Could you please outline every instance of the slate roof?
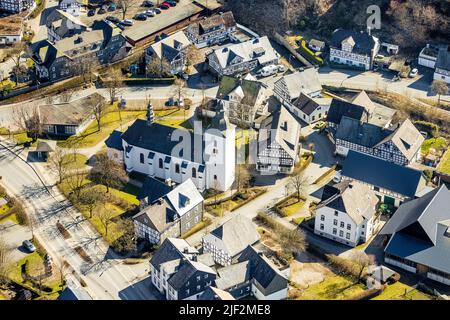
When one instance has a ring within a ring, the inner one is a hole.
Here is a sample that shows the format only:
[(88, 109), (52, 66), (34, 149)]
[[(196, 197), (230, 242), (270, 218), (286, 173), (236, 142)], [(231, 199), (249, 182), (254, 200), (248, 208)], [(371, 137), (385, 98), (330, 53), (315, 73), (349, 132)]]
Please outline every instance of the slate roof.
[(339, 125), (343, 116), (357, 120), (367, 121), (369, 115), (365, 108), (359, 105), (354, 104), (341, 100), (333, 99), (330, 106), (327, 117), (327, 121)]
[(170, 204), (167, 200), (163, 198), (159, 201), (154, 202), (152, 205), (145, 208), (140, 212), (134, 216), (133, 215), (133, 220), (139, 221), (143, 224), (148, 226), (152, 229), (157, 231), (160, 233), (164, 232), (166, 229), (170, 227), (177, 218), (176, 212), (172, 208)]
[(218, 249), (227, 252), (232, 258), (244, 250), (249, 245), (251, 245), (259, 241), (260, 237), (252, 221), (249, 219), (240, 215), (237, 215), (212, 231), (207, 235), (203, 237), (203, 241), (210, 243)]
[(105, 141), (105, 145), (109, 148), (121, 151), (123, 151), (122, 138), (121, 139), (122, 132), (116, 130), (115, 129)]
[(435, 67), (441, 69), (445, 70), (450, 71), (450, 46), (446, 46), (448, 47), (441, 47), (438, 54)]
[(221, 300), (235, 300), (235, 299), (230, 293), (215, 287), (209, 286), (211, 287), (206, 288), (205, 290), (198, 299), (199, 300), (206, 300), (210, 301)]
[(165, 183), (164, 183), (152, 177), (147, 177), (144, 182), (143, 185), (139, 191), (137, 197), (138, 201), (143, 199), (148, 198), (148, 203), (150, 204), (167, 194), (171, 189), (172, 188)]
[(222, 25), (227, 29), (231, 28), (236, 26), (236, 22), (233, 15), (231, 11), (226, 12), (221, 14), (214, 15), (210, 17), (196, 22), (188, 26), (187, 31), (193, 35), (193, 36), (197, 37), (201, 35), (208, 34), (208, 32), (211, 28), (218, 27)]
[[(260, 153), (274, 141), (280, 145), (289, 155), (294, 161), (298, 155), (300, 132), (301, 127), (299, 123), (294, 117), (284, 106), (280, 106), (280, 109), (271, 114), (270, 116), (263, 120), (259, 131), (258, 142), (259, 146), (258, 153)], [(275, 134), (274, 138), (271, 134)]]
[(180, 216), (191, 210), (200, 203), (204, 200), (202, 196), (197, 189), (195, 185), (190, 178), (177, 186), (172, 190), (164, 196), (169, 202), (174, 211)]
[(413, 198), (416, 194), (424, 185), (424, 179), (422, 176), (422, 172), (411, 168), (398, 165), (392, 162), (385, 161), (376, 157), (362, 153), (349, 150), (348, 154), (344, 162), (342, 172), (342, 176), (348, 177), (352, 179), (367, 183), (385, 189), (389, 190), (407, 197)]
[(209, 273), (214, 275), (217, 273), (213, 269), (200, 263), (190, 260), (182, 261), (177, 272), (170, 277), (167, 282), (173, 289), (177, 291), (181, 289), (181, 288), (185, 286), (186, 282), (190, 281), (196, 275), (198, 271)]
[(47, 141), (39, 141), (38, 146), (37, 144), (36, 151), (39, 152), (52, 152), (56, 150), (57, 145), (57, 141), (53, 141), (49, 140)]
[(360, 32), (349, 30), (342, 29), (338, 29), (333, 32), (330, 43), (330, 46), (341, 50), (342, 43), (345, 39), (348, 42), (354, 43), (353, 51), (352, 52), (360, 54), (371, 55), (371, 51), (375, 48), (376, 43), (378, 39), (370, 35), (366, 32)]
[(46, 22), (46, 26), (49, 28), (53, 27), (55, 32), (61, 37), (64, 37), (72, 35), (71, 32), (76, 33), (77, 34), (86, 30), (88, 27), (77, 18), (66, 12), (62, 10), (56, 9), (51, 12), (47, 17)]
[(159, 59), (163, 58), (170, 62), (171, 61), (178, 56), (180, 52), (186, 48), (191, 44), (189, 40), (183, 32), (179, 31), (171, 35), (170, 36), (159, 41), (150, 46), (147, 50), (150, 52), (154, 52)]
[(376, 213), (376, 206), (379, 201), (375, 193), (368, 187), (360, 182), (354, 181), (351, 182), (347, 180), (333, 186), (326, 185), (323, 192), (322, 201), (317, 208), (326, 207), (332, 208), (339, 211), (347, 213), (351, 219), (355, 222), (356, 225), (360, 225), (365, 219), (368, 220)]
[(250, 261), (245, 261), (237, 263), (218, 269), (217, 272), (218, 276), (216, 279), (216, 287), (223, 290), (227, 290), (251, 280), (251, 272)]
[(294, 106), (306, 114), (309, 115), (315, 111), (319, 106), (319, 104), (311, 98), (306, 95), (303, 93), (301, 93), (299, 98), (294, 102)]
[(336, 131), (335, 138), (343, 140), (363, 146), (370, 148), (374, 147), (382, 141), (393, 132), (369, 123), (359, 121), (359, 120), (343, 116), (339, 125)]
[(288, 280), (269, 259), (259, 252), (254, 248), (252, 246), (248, 246), (243, 252), (238, 259), (239, 262), (248, 261), (250, 262), (250, 269), (251, 277), (256, 280), (255, 284), (261, 292), (263, 292), (266, 296), (279, 291), (287, 288)]
[(322, 87), (319, 80), (317, 70), (314, 68), (307, 68), (307, 69), (287, 75), (277, 81), (278, 82), (284, 82), (288, 93), (292, 100), (297, 99), (301, 93), (308, 95), (321, 91)]
[(172, 238), (166, 238), (159, 248), (153, 255), (150, 262), (159, 272), (160, 268), (160, 265), (167, 262), (172, 261), (177, 259), (190, 258), (194, 255), (198, 255), (198, 250), (188, 244), (186, 240), (182, 239)]
[(67, 286), (61, 293), (58, 297), (57, 299), (60, 300), (72, 301), (85, 300), (93, 300), (91, 296), (82, 288), (77, 288), (73, 286)]
[(93, 106), (99, 103), (104, 103), (105, 99), (98, 93), (94, 93), (83, 98), (66, 103), (56, 104), (42, 105), (38, 107), (39, 113), (45, 124), (74, 125), (79, 125), (83, 123), (93, 115)]
[(391, 141), (400, 151), (409, 161), (416, 155), (425, 139), (422, 135), (412, 123), (408, 118), (389, 135), (377, 144), (379, 145)]
[(218, 91), (216, 97), (218, 99), (225, 100), (229, 100), (229, 94), (233, 92), (241, 97), (241, 103), (247, 105), (253, 106), (256, 104), (257, 98), (261, 90), (263, 90), (264, 86), (261, 82), (255, 81), (247, 80), (229, 76), (224, 76), (221, 80)]

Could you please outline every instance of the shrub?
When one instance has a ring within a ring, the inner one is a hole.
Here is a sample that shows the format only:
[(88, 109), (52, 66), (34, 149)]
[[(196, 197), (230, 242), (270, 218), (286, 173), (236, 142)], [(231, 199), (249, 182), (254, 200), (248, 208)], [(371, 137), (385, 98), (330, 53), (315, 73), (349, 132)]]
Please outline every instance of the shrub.
[(414, 121), (414, 124), (419, 131), (424, 131), (428, 133), (429, 137), (433, 137), (434, 138), (438, 136), (439, 132), (439, 127), (437, 124), (425, 121), (417, 120), (419, 121)]
[(33, 240), (33, 242), (36, 248), (36, 252), (43, 258), (44, 257), (48, 254), (47, 251), (42, 245), (35, 237)]

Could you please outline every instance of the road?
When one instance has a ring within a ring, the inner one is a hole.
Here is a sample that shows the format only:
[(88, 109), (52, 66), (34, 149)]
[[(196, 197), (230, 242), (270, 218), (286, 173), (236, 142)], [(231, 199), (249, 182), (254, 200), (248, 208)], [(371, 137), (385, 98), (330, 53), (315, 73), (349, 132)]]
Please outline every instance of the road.
[[(74, 271), (69, 277), (79, 283), (80, 275), (87, 284), (86, 290), (94, 299), (103, 300), (113, 300), (120, 299), (133, 300), (156, 299), (148, 278), (148, 262), (132, 265), (126, 265), (111, 251), (98, 233), (93, 229), (88, 221), (80, 219), (81, 215), (71, 205), (58, 191), (55, 187), (51, 187), (52, 183), (45, 183), (51, 192), (50, 195), (29, 165), (4, 148), (0, 146), (0, 176), (2, 176), (2, 183), (10, 193), (22, 201), (28, 213), (35, 220), (34, 233), (56, 262), (66, 260)], [(94, 263), (85, 263), (73, 249), (77, 247), (82, 247), (92, 259)], [(57, 220), (61, 222), (71, 234), (71, 238), (65, 240), (56, 227)], [(15, 152), (19, 153), (24, 152), (16, 147)], [(43, 173), (39, 175), (46, 179)]]
[[(341, 69), (332, 69), (328, 67), (323, 67), (319, 69), (319, 79), (322, 85), (326, 85), (330, 86), (361, 90), (370, 90), (374, 91), (379, 90), (387, 90), (387, 91), (403, 95), (408, 97), (437, 100), (437, 96), (429, 92), (429, 87), (432, 81), (432, 78), (428, 70), (422, 70), (418, 77), (411, 79), (412, 78), (403, 79), (400, 81), (392, 82), (391, 80), (394, 75), (392, 73), (384, 72), (375, 72), (369, 71), (365, 72)], [(442, 101), (450, 101), (450, 95), (440, 97)]]

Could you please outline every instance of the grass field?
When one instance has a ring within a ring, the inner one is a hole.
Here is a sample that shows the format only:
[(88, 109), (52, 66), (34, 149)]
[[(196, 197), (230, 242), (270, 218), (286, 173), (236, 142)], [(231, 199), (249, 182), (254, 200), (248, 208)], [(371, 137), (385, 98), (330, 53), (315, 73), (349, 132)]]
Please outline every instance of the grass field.
[(284, 207), (280, 209), (282, 212), (283, 216), (287, 217), (296, 213), (303, 207), (304, 203), (305, 202), (301, 200), (288, 206)]
[(66, 168), (70, 170), (73, 169), (83, 168), (86, 164), (87, 160), (88, 160), (86, 156), (78, 153), (72, 154), (74, 153), (68, 153), (70, 154), (65, 154), (63, 157), (63, 161)]
[(348, 299), (364, 291), (365, 287), (361, 284), (355, 284), (350, 280), (344, 277), (335, 275), (326, 279), (322, 282), (311, 286), (302, 292), (302, 293), (298, 299), (301, 300), (343, 300)]
[(450, 174), (450, 152), (447, 151), (442, 158), (437, 168), (440, 171), (447, 174)]
[[(379, 295), (371, 300), (430, 300), (430, 297), (428, 295), (400, 282), (397, 282), (391, 285), (390, 285)], [(407, 293), (405, 296), (405, 291)]]
[(446, 148), (446, 141), (444, 138), (440, 137), (436, 138), (431, 138), (424, 141), (421, 147), (421, 154), (425, 156), (426, 155), (427, 155), (430, 149), (433, 148), (437, 150)]

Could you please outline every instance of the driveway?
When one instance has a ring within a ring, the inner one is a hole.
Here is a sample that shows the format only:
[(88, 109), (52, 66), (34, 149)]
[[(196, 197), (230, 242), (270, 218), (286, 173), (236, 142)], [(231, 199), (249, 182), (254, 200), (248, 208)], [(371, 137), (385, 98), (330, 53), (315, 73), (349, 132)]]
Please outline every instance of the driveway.
[(11, 250), (8, 259), (11, 264), (18, 262), (21, 259), (28, 255), (28, 252), (22, 247), (22, 243), (24, 240), (28, 240), (32, 238), (29, 228), (19, 225), (11, 220), (7, 220), (0, 224), (0, 235), (1, 239), (5, 241)]

